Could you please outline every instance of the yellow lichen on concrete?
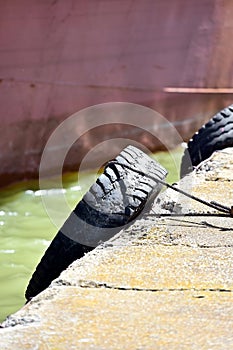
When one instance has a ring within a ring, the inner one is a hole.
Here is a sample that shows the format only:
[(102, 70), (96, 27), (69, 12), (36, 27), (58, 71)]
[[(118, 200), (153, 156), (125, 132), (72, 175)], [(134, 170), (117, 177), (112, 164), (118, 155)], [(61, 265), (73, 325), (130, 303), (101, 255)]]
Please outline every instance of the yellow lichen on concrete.
[(64, 278), (67, 281), (77, 285), (82, 281), (93, 281), (96, 283), (108, 284), (110, 286), (117, 286), (122, 288), (155, 289), (190, 289), (194, 288), (199, 289), (233, 289), (233, 280), (230, 271), (233, 271), (233, 251), (223, 248), (201, 249), (182, 246), (147, 245), (147, 247), (143, 246), (132, 246), (110, 251), (103, 252), (98, 265), (93, 266), (90, 260), (90, 266), (86, 265), (86, 269), (75, 267), (66, 271)]
[(142, 292), (115, 290), (102, 288), (94, 289), (74, 287), (64, 288), (57, 287), (55, 296), (50, 302), (46, 302), (46, 291), (39, 299), (41, 304), (39, 309), (34, 308), (35, 304), (21, 311), (21, 317), (27, 316), (29, 308), (32, 317), (34, 312), (40, 320), (27, 325), (4, 330), (1, 339), (1, 349), (15, 349), (19, 350), (30, 349), (154, 349), (186, 349), (190, 348), (195, 349), (211, 348), (212, 349), (227, 348), (233, 341), (230, 330), (233, 325), (232, 313), (233, 297), (231, 293), (216, 292), (176, 291), (153, 292), (147, 291)]

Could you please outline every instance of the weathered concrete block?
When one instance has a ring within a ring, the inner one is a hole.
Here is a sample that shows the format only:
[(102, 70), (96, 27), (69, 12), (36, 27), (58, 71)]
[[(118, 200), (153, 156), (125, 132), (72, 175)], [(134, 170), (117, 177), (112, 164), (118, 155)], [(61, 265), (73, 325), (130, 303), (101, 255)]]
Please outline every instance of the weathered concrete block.
[[(15, 348), (20, 350), (38, 348), (64, 349), (68, 348), (91, 349), (155, 349), (229, 349), (233, 347), (232, 327), (233, 299), (233, 218), (222, 217), (216, 210), (203, 207), (200, 203), (192, 202), (187, 208), (183, 206), (182, 198), (170, 190), (161, 193), (149, 214), (143, 216), (120, 234), (75, 262), (54, 281), (50, 287), (36, 297), (17, 313), (11, 316), (3, 323), (0, 335), (1, 348), (5, 350)], [(211, 159), (203, 163), (192, 178), (192, 193), (208, 200), (215, 200), (231, 206), (233, 195), (232, 181), (233, 161), (233, 150), (229, 149), (213, 155)], [(181, 212), (176, 213), (176, 206), (167, 206), (168, 202), (181, 205)]]

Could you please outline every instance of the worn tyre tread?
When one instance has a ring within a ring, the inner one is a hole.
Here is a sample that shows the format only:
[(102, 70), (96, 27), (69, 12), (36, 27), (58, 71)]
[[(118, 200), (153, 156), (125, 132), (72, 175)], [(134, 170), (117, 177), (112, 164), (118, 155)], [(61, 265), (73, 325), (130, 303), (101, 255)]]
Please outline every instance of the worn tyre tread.
[(191, 172), (196, 165), (200, 164), (204, 160), (210, 157), (214, 151), (220, 150), (229, 147), (233, 147), (233, 105), (230, 106), (217, 113), (217, 114), (198, 130), (189, 141), (181, 162), (181, 177), (182, 177)]
[[(155, 179), (163, 180), (167, 176), (167, 171), (158, 163), (133, 146), (129, 146), (116, 157), (114, 161), (107, 164), (103, 172), (78, 204), (55, 237), (46, 251), (31, 278), (25, 294), (27, 301), (48, 287), (53, 280), (75, 260), (80, 258), (87, 252), (95, 248), (91, 245), (83, 244), (77, 239), (79, 232), (82, 233), (87, 230), (98, 238), (98, 231), (102, 241), (108, 240), (108, 232), (111, 227), (112, 233), (121, 231), (123, 225), (126, 225), (133, 221), (142, 211), (157, 195), (160, 191), (162, 186)], [(79, 227), (74, 220), (74, 216), (79, 219)], [(147, 176), (147, 173), (154, 176), (154, 179)], [(123, 166), (127, 163), (127, 168)], [(106, 232), (106, 237), (102, 234)]]

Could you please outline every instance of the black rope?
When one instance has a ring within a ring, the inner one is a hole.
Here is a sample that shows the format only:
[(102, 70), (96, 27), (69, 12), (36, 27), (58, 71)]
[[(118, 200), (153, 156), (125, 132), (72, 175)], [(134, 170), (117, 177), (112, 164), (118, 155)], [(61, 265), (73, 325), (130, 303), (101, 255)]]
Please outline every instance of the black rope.
[(188, 193), (172, 185), (168, 184), (168, 183), (153, 176), (149, 174), (145, 174), (144, 172), (131, 167), (129, 165), (112, 160), (108, 164), (108, 165), (112, 163), (117, 164), (130, 170), (136, 172), (141, 175), (149, 178), (153, 180), (158, 183), (162, 184), (164, 186), (184, 195), (185, 196), (202, 204), (229, 215), (233, 218), (233, 206), (229, 207), (226, 206), (219, 203), (215, 201), (208, 202), (208, 201), (202, 199)]

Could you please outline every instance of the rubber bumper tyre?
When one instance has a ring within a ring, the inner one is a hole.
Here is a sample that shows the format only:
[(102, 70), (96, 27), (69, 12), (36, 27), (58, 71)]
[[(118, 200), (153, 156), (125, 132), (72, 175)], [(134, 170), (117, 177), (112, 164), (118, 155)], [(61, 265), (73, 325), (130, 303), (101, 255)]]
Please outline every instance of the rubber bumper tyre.
[(225, 148), (233, 146), (233, 104), (228, 107), (222, 110), (218, 113), (197, 131), (193, 136), (188, 143), (182, 159), (180, 175), (183, 177), (192, 171), (194, 168), (196, 166), (206, 159), (210, 157), (214, 151), (221, 150)]
[(27, 301), (41, 292), (70, 265), (73, 261), (82, 257), (101, 243), (108, 240), (121, 230), (124, 226), (130, 223), (139, 216), (143, 209), (149, 209), (151, 204), (160, 191), (163, 186), (155, 180), (157, 179), (164, 180), (168, 172), (158, 163), (149, 157), (142, 151), (132, 146), (128, 146), (112, 161), (107, 164), (103, 172), (78, 204), (52, 241), (38, 265), (30, 281), (25, 294)]

